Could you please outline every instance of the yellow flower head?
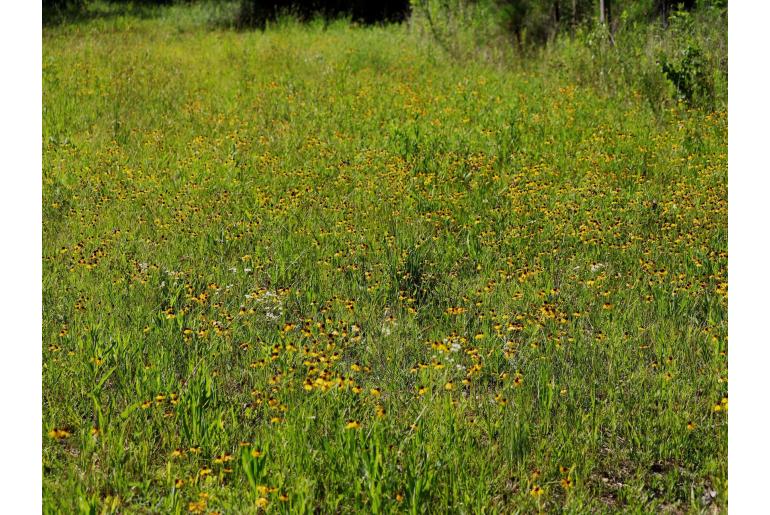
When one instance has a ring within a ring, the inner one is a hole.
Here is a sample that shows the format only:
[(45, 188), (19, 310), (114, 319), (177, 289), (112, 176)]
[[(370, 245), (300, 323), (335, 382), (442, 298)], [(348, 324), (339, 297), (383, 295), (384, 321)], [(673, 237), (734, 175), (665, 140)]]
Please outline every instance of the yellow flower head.
[(67, 438), (73, 435), (69, 430), (61, 428), (55, 428), (48, 432), (48, 434), (51, 438), (59, 440)]

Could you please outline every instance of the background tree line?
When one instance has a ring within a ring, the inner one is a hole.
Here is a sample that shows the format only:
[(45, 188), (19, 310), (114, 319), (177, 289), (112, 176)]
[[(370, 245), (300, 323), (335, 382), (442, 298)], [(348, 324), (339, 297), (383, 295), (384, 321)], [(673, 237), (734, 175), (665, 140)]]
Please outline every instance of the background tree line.
[[(512, 33), (520, 35), (527, 28), (530, 33), (544, 37), (589, 21), (613, 24), (613, 13), (627, 12), (631, 21), (643, 21), (648, 22), (658, 19), (666, 25), (671, 12), (676, 9), (690, 11), (698, 7), (711, 6), (727, 7), (727, 0), (485, 0), (464, 0), (460, 2), (448, 0), (240, 0), (239, 18), (241, 23), (261, 24), (283, 14), (289, 14), (304, 19), (320, 16), (329, 18), (348, 17), (357, 22), (370, 23), (400, 21), (405, 20), (413, 10), (427, 10), (430, 4), (447, 11), (456, 10), (462, 4), (484, 6), (498, 11), (501, 19)], [(58, 11), (76, 12), (85, 8), (95, 0), (43, 0), (44, 17)], [(191, 3), (196, 0), (106, 0), (106, 3), (145, 6), (179, 3)], [(540, 37), (533, 36), (535, 42)]]

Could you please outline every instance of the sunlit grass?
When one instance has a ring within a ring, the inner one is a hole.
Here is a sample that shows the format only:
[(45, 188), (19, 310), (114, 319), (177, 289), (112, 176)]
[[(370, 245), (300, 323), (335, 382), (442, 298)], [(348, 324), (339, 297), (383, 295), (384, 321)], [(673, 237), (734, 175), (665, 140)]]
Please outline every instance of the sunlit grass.
[(549, 77), (502, 71), (471, 63), (454, 64), (400, 27), (356, 29), (342, 25), (301, 27), (290, 23), (264, 33), (215, 30), (198, 24), (127, 16), (45, 29), (43, 48), (43, 425), (44, 507), (46, 511), (219, 512), (475, 512), (703, 510), (727, 504), (727, 115), (678, 108), (655, 114), (640, 98), (608, 98)]

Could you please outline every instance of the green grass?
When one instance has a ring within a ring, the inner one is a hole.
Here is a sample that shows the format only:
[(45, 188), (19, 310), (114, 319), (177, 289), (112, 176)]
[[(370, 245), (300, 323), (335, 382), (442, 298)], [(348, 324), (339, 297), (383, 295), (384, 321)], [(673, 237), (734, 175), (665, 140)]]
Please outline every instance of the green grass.
[(472, 62), (455, 63), (401, 26), (362, 28), (284, 23), (263, 33), (213, 29), (193, 15), (141, 19), (131, 14), (45, 28), (43, 43), (43, 469), (44, 512), (168, 513), (210, 511), (475, 513), (707, 511), (727, 508), (727, 115), (684, 108), (656, 110), (638, 95), (608, 96), (548, 75), (509, 71)]

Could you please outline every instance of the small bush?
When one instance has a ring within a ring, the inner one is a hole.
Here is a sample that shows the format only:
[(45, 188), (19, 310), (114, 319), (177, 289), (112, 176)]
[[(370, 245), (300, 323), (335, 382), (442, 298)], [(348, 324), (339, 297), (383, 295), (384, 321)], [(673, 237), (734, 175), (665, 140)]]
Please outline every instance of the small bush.
[[(699, 32), (694, 17), (688, 12), (680, 11), (672, 14), (671, 19), (670, 31), (672, 39), (676, 42), (673, 49), (662, 52), (659, 58), (660, 68), (665, 77), (673, 84), (678, 99), (693, 105), (710, 108), (714, 105), (716, 90), (715, 80), (719, 80), (722, 73), (720, 61), (726, 62), (726, 56), (719, 55), (723, 50), (726, 54), (726, 46), (716, 45), (710, 48), (710, 56), (705, 49), (713, 42)], [(724, 72), (726, 83), (726, 66)]]
[(705, 71), (705, 62), (701, 49), (697, 46), (690, 45), (683, 50), (681, 58), (675, 61), (670, 61), (663, 55), (661, 62), (661, 68), (666, 77), (673, 83), (680, 98), (690, 103), (697, 101), (707, 101), (712, 97), (713, 88)]

